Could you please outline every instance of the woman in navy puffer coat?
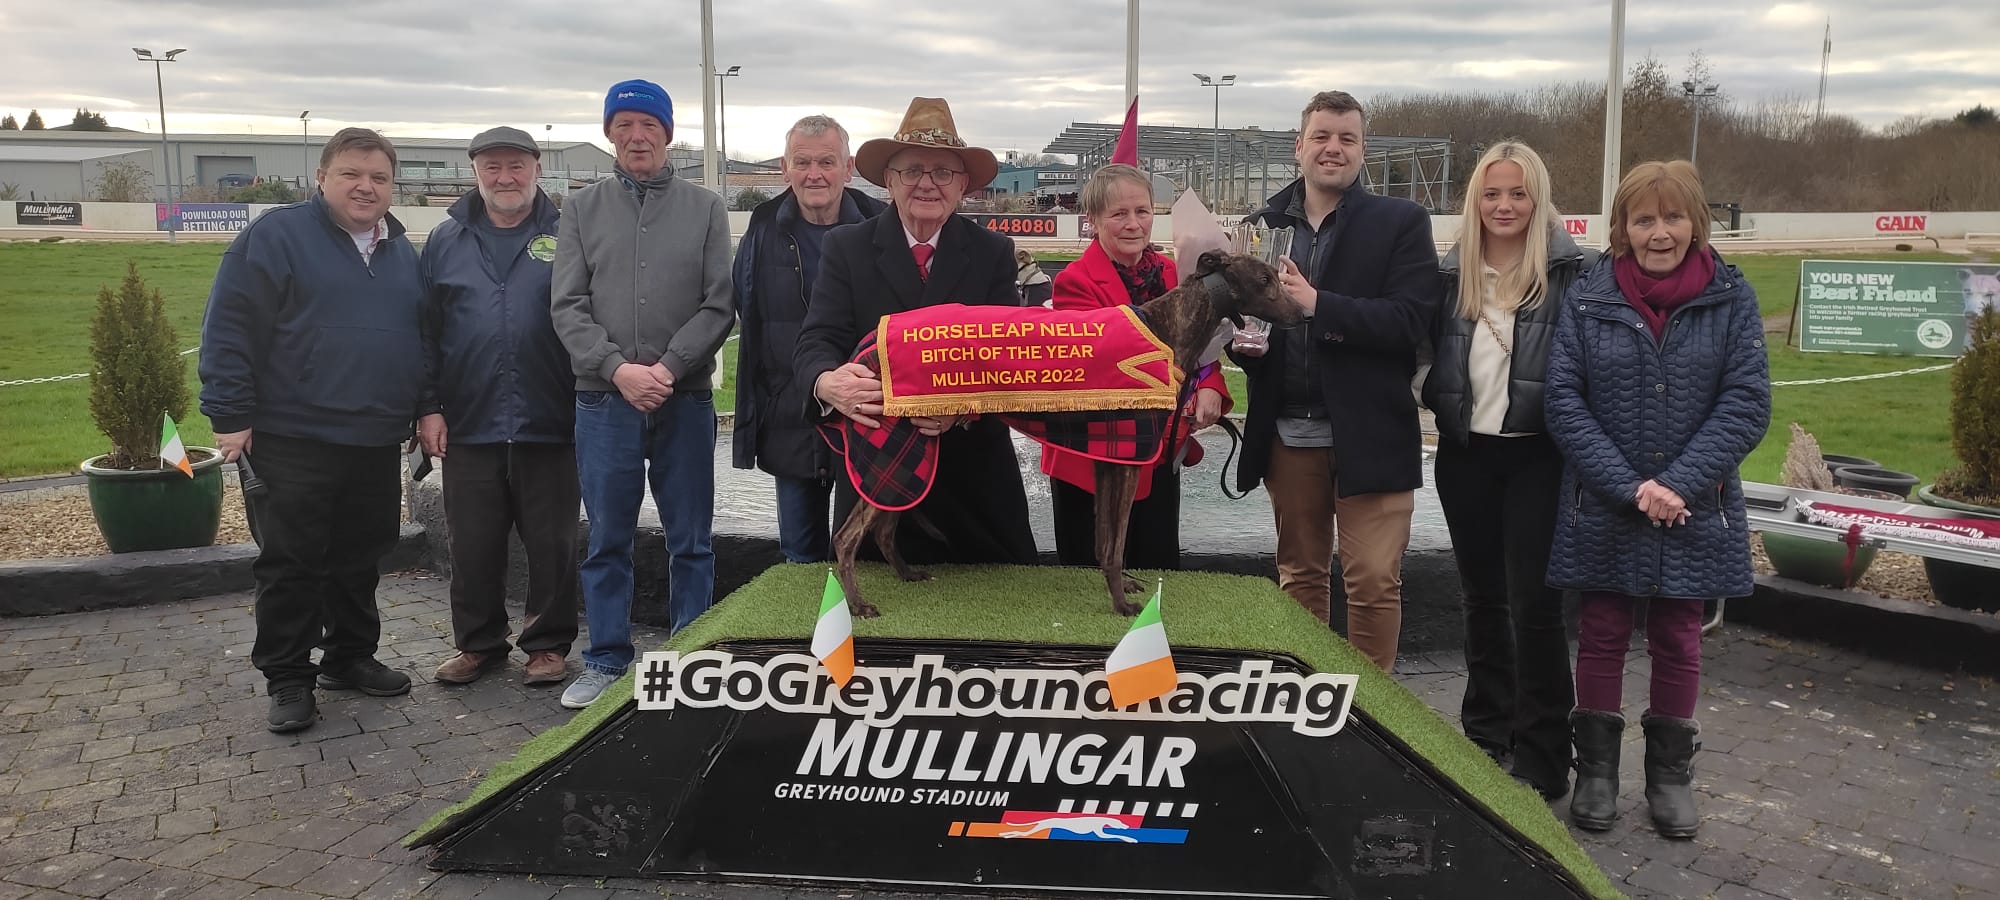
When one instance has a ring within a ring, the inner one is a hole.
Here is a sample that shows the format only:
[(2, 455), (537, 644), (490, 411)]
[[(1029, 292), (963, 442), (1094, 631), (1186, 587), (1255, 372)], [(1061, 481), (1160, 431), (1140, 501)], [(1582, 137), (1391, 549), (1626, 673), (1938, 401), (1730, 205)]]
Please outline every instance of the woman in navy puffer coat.
[(1623, 663), (1638, 599), (1645, 599), (1652, 675), (1649, 710), (1642, 719), (1646, 742), (1646, 795), (1658, 832), (1667, 837), (1692, 837), (1699, 822), (1690, 785), (1699, 681), (1702, 600), (1750, 594), (1753, 584), (1739, 464), (1764, 436), (1770, 413), (1768, 366), (1755, 294), (1739, 271), (1723, 262), (1708, 245), (1705, 196), (1693, 165), (1679, 161), (1641, 164), (1624, 177), (1609, 216), (1612, 252), (1566, 293), (1550, 358), (1545, 406), (1549, 430), (1566, 459), (1548, 582), (1583, 593), (1576, 675), (1577, 708), (1571, 717), (1578, 775), (1570, 812), (1580, 827), (1602, 831), (1616, 816)]

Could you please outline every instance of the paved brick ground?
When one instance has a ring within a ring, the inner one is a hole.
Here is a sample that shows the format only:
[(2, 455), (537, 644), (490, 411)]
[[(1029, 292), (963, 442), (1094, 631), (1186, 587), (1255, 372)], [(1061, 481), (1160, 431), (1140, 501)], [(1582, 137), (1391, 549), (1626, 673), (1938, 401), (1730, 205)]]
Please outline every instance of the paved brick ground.
[[(852, 897), (855, 892), (436, 874), (395, 844), (415, 823), (468, 792), (482, 772), (533, 734), (566, 719), (553, 690), (520, 686), (518, 666), (464, 689), (432, 684), (428, 673), (447, 653), (448, 621), (442, 583), (410, 575), (383, 584), (384, 657), (420, 681), (410, 696), (386, 700), (322, 691), (322, 722), (296, 737), (271, 735), (262, 727), (266, 701), (247, 658), (252, 626), (246, 595), (229, 595), (165, 606), (0, 623), (0, 900), (22, 897), (626, 897), (733, 898)], [(1650, 833), (1639, 788), (1638, 729), (1627, 734), (1624, 818), (1607, 835), (1582, 835), (1583, 845), (1636, 897), (2000, 897), (2000, 694), (1990, 682), (1868, 660), (1863, 656), (1732, 626), (1712, 637), (1702, 712), (1707, 751), (1697, 758), (1706, 822), (1694, 842), (1666, 842)], [(1446, 715), (1454, 714), (1465, 676), (1455, 658), (1407, 659), (1402, 679)], [(1637, 711), (1647, 665), (1635, 652), (1627, 699)]]

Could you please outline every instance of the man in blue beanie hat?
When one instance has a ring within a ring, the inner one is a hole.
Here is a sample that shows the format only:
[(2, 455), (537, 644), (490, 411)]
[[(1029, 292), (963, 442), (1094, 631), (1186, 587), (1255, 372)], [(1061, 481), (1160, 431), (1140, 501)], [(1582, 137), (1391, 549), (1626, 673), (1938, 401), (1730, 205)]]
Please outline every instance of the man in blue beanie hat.
[(579, 571), (589, 637), (584, 673), (565, 690), (561, 702), (568, 708), (585, 708), (626, 671), (634, 656), (629, 622), (633, 590), (632, 545), (642, 494), (649, 482), (669, 550), (668, 611), (673, 631), (684, 627), (711, 605), (714, 579), (712, 536), (716, 418), (710, 387), (715, 357), (735, 321), (727, 218), (717, 194), (676, 177), (665, 156), (673, 131), (671, 99), (656, 83), (635, 79), (612, 86), (604, 102), (604, 130), (616, 152), (614, 175), (571, 194), (563, 209), (553, 274), (551, 317), (576, 375), (576, 454), (583, 503), (590, 523), (588, 551)]

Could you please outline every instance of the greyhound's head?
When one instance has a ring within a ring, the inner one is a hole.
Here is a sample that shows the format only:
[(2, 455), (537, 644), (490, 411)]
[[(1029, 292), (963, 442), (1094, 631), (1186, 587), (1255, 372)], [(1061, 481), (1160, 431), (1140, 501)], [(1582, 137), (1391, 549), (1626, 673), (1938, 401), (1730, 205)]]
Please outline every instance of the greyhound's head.
[(1252, 256), (1214, 250), (1202, 253), (1197, 262), (1195, 276), (1207, 291), (1216, 319), (1228, 319), (1240, 328), (1246, 315), (1279, 324), (1290, 325), (1302, 320), (1300, 310), (1286, 295), (1279, 282), (1278, 269)]

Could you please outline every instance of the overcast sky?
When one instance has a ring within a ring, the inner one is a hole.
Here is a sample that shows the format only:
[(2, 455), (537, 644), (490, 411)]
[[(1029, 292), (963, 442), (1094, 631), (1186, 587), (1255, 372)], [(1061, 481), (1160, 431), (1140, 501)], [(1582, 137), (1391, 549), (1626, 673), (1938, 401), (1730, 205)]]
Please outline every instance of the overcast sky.
[[(360, 124), (397, 136), (466, 136), (493, 124), (512, 124), (560, 140), (602, 140), (600, 113), (605, 88), (624, 77), (661, 82), (675, 100), (678, 140), (702, 143), (701, 41), (697, 0), (482, 0), (478, 4), (281, 0), (0, 0), (0, 26), (9, 58), (0, 110), (22, 118), (36, 106), (51, 126), (67, 123), (78, 105), (102, 111), (114, 126), (158, 130), (153, 66), (135, 61), (130, 47), (190, 49), (164, 71), (168, 124), (174, 132), (299, 133), (299, 111), (310, 108), (314, 135)], [(741, 76), (726, 79), (728, 144), (733, 154), (761, 158), (781, 153), (783, 131), (801, 115), (825, 112), (841, 120), (859, 141), (892, 131), (912, 95), (946, 97), (966, 138), (993, 149), (1038, 152), (1072, 121), (1117, 121), (1122, 114), (1126, 4), (1117, 0), (1005, 0), (977, 2), (717, 0), (714, 7), (717, 68), (742, 65)], [(1398, 0), (1368, 4), (1299, 0), (1230, 3), (1145, 0), (1140, 47), (1141, 122), (1209, 126), (1217, 96), (1190, 73), (1236, 74), (1237, 84), (1220, 91), (1222, 125), (1291, 128), (1305, 99), (1316, 90), (1342, 88), (1364, 99), (1434, 91), (1501, 92), (1606, 76), (1610, 0)], [(2000, 1), (1944, 0), (1908, 10), (1876, 0), (1771, 3), (1754, 0), (1634, 0), (1626, 17), (1627, 64), (1652, 53), (1679, 79), (1691, 50), (1705, 50), (1721, 89), (1740, 102), (1816, 95), (1823, 25), (1831, 18), (1834, 48), (1826, 108), (1878, 127), (1910, 113), (1946, 116), (1979, 103), (2000, 105)]]

